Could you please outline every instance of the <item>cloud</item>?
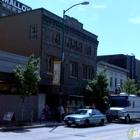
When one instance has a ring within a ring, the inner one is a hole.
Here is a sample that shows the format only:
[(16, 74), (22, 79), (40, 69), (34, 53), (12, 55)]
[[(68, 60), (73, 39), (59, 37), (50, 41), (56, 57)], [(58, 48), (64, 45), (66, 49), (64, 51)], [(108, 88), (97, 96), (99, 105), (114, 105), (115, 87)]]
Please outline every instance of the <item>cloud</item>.
[(79, 6), (78, 9), (80, 11), (85, 11), (85, 8), (81, 6)]
[(70, 3), (66, 0), (58, 0), (61, 2), (66, 4)]
[(99, 5), (93, 4), (93, 9), (103, 9), (108, 7), (105, 5)]
[(135, 24), (140, 24), (140, 16), (139, 16), (129, 19), (129, 21)]

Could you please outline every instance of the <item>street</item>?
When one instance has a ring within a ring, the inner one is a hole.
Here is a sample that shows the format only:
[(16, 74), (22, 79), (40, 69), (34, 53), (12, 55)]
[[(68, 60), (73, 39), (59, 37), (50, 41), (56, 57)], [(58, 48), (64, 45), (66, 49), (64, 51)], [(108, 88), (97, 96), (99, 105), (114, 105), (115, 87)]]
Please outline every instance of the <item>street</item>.
[[(51, 127), (36, 128), (32, 129), (19, 130), (7, 132), (0, 132), (0, 139), (3, 140), (16, 140), (14, 139), (21, 140), (78, 140), (76, 139), (81, 140), (128, 140), (127, 134), (130, 128), (134, 128), (135, 132), (136, 130), (140, 130), (140, 122), (138, 121), (136, 122), (131, 122), (130, 124), (126, 124), (121, 122), (117, 122), (106, 124), (103, 126), (90, 126), (86, 128), (84, 127), (78, 127), (74, 126), (70, 127), (65, 126)], [(139, 137), (135, 138), (132, 139), (139, 139)]]

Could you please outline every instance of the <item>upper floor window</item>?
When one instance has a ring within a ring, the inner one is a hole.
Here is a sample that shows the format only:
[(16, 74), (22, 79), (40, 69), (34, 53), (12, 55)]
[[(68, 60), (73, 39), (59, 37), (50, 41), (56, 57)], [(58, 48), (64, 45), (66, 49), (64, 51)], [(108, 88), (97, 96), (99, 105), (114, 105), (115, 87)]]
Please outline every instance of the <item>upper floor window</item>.
[(110, 87), (112, 87), (113, 83), (113, 79), (114, 78), (110, 77)]
[(91, 55), (91, 46), (86, 46), (85, 53), (89, 55)]
[(83, 78), (86, 79), (87, 77), (87, 67), (85, 66), (83, 66)]
[(55, 32), (54, 35), (54, 41), (56, 44), (60, 44), (60, 33)]
[(82, 43), (80, 42), (79, 41), (77, 50), (81, 52), (82, 52)]
[(46, 64), (47, 68), (47, 72), (52, 73), (53, 73), (53, 57), (47, 57)]
[(115, 88), (117, 88), (117, 78), (115, 78)]
[(77, 40), (73, 40), (72, 43), (72, 49), (78, 50), (77, 49)]
[(89, 67), (87, 69), (87, 79), (92, 79), (92, 69), (93, 68)]
[(122, 87), (123, 83), (123, 79), (120, 79), (120, 87)]
[(90, 79), (90, 81), (93, 77), (93, 71), (92, 67), (84, 65), (83, 68), (83, 78), (86, 79)]
[(77, 77), (77, 63), (73, 62), (70, 62), (70, 76), (75, 77)]
[(71, 38), (67, 38), (66, 46), (70, 48), (71, 48), (72, 44), (72, 39)]
[(38, 37), (38, 26), (37, 25), (33, 25), (31, 26), (30, 27), (30, 39), (37, 39)]

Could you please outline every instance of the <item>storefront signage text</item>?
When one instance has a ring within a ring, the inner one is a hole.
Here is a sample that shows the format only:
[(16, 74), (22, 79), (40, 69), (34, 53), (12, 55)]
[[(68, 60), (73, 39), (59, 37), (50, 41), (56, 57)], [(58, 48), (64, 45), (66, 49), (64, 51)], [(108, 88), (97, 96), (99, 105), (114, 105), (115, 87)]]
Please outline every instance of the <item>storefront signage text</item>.
[(25, 12), (28, 11), (33, 10), (31, 8), (15, 0), (0, 0), (1, 1), (14, 7), (20, 10)]

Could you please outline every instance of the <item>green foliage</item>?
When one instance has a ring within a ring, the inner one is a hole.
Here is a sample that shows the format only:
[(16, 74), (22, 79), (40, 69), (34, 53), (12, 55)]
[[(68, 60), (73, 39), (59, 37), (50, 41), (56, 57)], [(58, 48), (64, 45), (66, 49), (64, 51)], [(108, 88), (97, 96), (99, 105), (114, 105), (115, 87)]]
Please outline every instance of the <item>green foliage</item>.
[(16, 66), (16, 67), (13, 71), (15, 78), (16, 84), (18, 85), (18, 89), (21, 95), (21, 99), (22, 97), (23, 99), (31, 94), (36, 91), (37, 87), (37, 82), (40, 81), (40, 77), (38, 73), (39, 72), (39, 68), (38, 64), (40, 60), (39, 58), (35, 59), (34, 60), (34, 56), (33, 54), (29, 57), (27, 65), (26, 64), (25, 68), (22, 68), (20, 65)]
[(136, 84), (134, 79), (130, 79), (129, 76), (124, 82), (122, 85), (120, 90), (122, 91), (120, 92), (124, 92), (128, 94), (137, 94), (137, 89)]
[(21, 123), (23, 123), (23, 117), (24, 107), (24, 103), (25, 97), (29, 96), (30, 95), (34, 92), (35, 92), (37, 88), (37, 84), (40, 79), (41, 79), (39, 75), (39, 67), (38, 65), (40, 60), (39, 58), (35, 59), (34, 60), (34, 56), (33, 54), (29, 57), (28, 62), (24, 69), (20, 65), (16, 66), (16, 67), (13, 71), (15, 77), (15, 81), (18, 87), (18, 89), (21, 95), (22, 101), (22, 114)]
[(138, 82), (136, 83), (137, 95), (140, 96), (140, 82)]
[(134, 79), (130, 79), (129, 76), (124, 82), (121, 87), (121, 92), (124, 92), (128, 94), (134, 94), (140, 96), (140, 82), (136, 82)]
[(86, 85), (86, 90), (88, 94), (89, 92), (89, 96), (91, 96), (92, 103), (103, 103), (106, 99), (106, 97), (105, 97), (108, 93), (108, 86), (109, 82), (108, 84), (108, 79), (106, 75), (106, 68), (104, 68), (104, 70), (98, 73), (97, 74), (96, 79), (94, 79)]

